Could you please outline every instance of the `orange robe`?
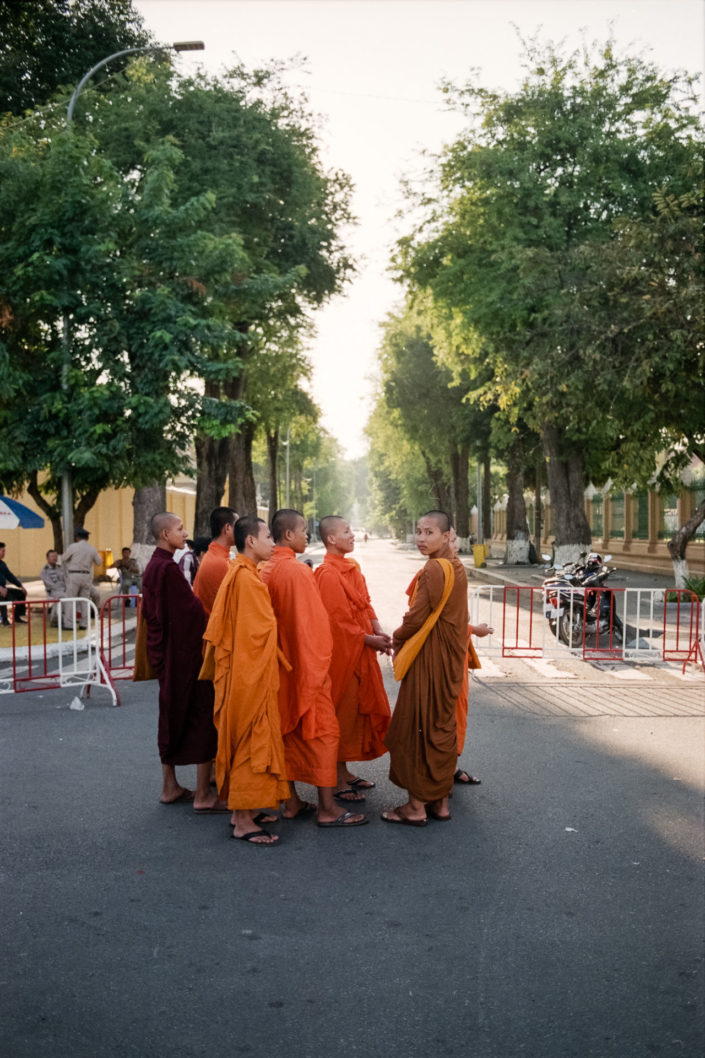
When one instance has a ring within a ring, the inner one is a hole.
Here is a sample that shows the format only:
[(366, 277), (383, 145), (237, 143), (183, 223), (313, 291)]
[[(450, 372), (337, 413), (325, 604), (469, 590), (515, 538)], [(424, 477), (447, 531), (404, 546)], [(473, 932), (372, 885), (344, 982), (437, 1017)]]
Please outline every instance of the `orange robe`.
[(324, 605), (328, 613), (333, 637), (333, 651), (330, 669), (332, 696), (340, 726), (339, 761), (362, 761), (376, 759), (387, 752), (384, 740), (391, 714), (375, 649), (365, 645), (365, 635), (373, 634), (372, 621), (377, 618), (371, 604), (365, 580), (358, 564), (339, 555), (327, 553), (322, 564), (315, 569), (314, 576)]
[(276, 546), (271, 559), (261, 568), (260, 575), (268, 588), (278, 627), (279, 647), (292, 668), (290, 672), (280, 663), (279, 707), (288, 779), (322, 787), (336, 787), (339, 727), (331, 697), (329, 670), (333, 646), (328, 616), (317, 589), (312, 570), (298, 560), (290, 547)]
[[(458, 756), (462, 755), (466, 736), (468, 720), (469, 698), (469, 666), (465, 666), (462, 686), (456, 704), (457, 751)], [(406, 594), (411, 600), (419, 576), (420, 570), (414, 577), (406, 590)], [(470, 639), (470, 633), (468, 629), (468, 643)]]
[(220, 796), (231, 809), (247, 810), (274, 805), (290, 796), (290, 787), (287, 781), (278, 707), (279, 684), (276, 621), (267, 590), (258, 575), (255, 563), (243, 555), (237, 555), (220, 587), (205, 633), (206, 657), (201, 675), (212, 677), (215, 691), (214, 722), (218, 732), (216, 763), (216, 780)]
[(211, 613), (218, 590), (230, 566), (230, 550), (216, 541), (211, 541), (208, 550), (202, 558), (193, 585), (194, 593), (201, 603), (207, 615)]

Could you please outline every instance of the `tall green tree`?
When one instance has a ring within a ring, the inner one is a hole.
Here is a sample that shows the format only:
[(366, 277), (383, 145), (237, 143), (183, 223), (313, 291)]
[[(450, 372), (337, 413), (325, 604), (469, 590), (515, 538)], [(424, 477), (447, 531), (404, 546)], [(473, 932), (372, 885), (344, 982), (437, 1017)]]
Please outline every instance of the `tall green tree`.
[[(0, 113), (7, 111), (17, 114), (38, 108), (47, 103), (61, 86), (75, 86), (93, 65), (112, 54), (127, 48), (144, 46), (154, 42), (130, 0), (0, 0)], [(125, 66), (127, 59), (117, 60), (112, 73)]]
[[(593, 301), (591, 313), (585, 312), (583, 292), (596, 288), (602, 251), (609, 249), (618, 220), (642, 221), (652, 216), (654, 191), (663, 188), (675, 196), (690, 190), (690, 174), (703, 142), (696, 112), (692, 77), (666, 76), (647, 60), (617, 54), (612, 43), (564, 56), (553, 45), (527, 42), (524, 80), (516, 92), (490, 92), (473, 82), (444, 88), (450, 103), (465, 115), (469, 127), (439, 158), (434, 174), (438, 191), (418, 230), (401, 241), (396, 263), (401, 277), (432, 294), (435, 306), (464, 325), (469, 342), (479, 334), (494, 376), (498, 406), (541, 434), (546, 459), (558, 558), (590, 545), (590, 531), (584, 511), (583, 494), (589, 475), (603, 475), (609, 455), (641, 413), (635, 401), (628, 414), (613, 416), (615, 371), (594, 339), (595, 329), (610, 330), (612, 307), (608, 296)], [(629, 360), (618, 365), (615, 373), (625, 375)]]

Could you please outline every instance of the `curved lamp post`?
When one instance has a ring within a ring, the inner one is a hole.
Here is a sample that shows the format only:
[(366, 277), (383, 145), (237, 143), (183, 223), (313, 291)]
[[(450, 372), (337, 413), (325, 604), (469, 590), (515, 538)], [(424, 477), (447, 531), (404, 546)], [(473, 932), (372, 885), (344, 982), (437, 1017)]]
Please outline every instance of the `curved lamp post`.
[[(172, 51), (180, 52), (187, 51), (204, 50), (205, 46), (203, 41), (187, 41), (164, 45), (151, 45), (128, 48), (115, 52), (93, 66), (78, 83), (70, 99), (67, 110), (67, 126), (71, 127), (76, 103), (84, 86), (97, 71), (113, 60), (129, 54)], [(64, 550), (73, 542), (73, 492), (70, 469), (62, 475), (62, 517), (64, 541)], [(62, 340), (64, 348), (64, 366), (62, 374), (62, 388), (65, 392), (68, 388), (68, 369), (70, 361), (69, 325), (68, 316), (64, 314), (63, 319)]]

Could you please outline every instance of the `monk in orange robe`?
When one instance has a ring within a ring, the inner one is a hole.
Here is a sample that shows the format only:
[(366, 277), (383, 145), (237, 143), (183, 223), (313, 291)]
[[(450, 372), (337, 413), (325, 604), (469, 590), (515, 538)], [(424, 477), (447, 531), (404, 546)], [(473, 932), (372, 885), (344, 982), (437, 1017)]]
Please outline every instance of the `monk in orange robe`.
[(317, 809), (298, 798), (293, 781), (308, 783), (318, 788), (317, 822), (320, 827), (359, 826), (368, 821), (366, 815), (347, 812), (340, 814), (334, 800), (337, 780), (337, 763), (340, 729), (331, 697), (329, 670), (333, 646), (328, 616), (319, 595), (312, 570), (295, 557), (305, 551), (308, 539), (304, 517), (297, 511), (286, 509), (275, 512), (271, 526), (275, 547), (271, 559), (262, 567), (260, 574), (269, 591), (278, 627), (279, 646), (291, 669), (280, 661), (279, 710), (285, 753), (287, 777), (292, 781), (292, 795), (286, 803), (282, 818), (301, 818)]
[(212, 539), (207, 551), (202, 558), (193, 583), (193, 591), (201, 603), (207, 615), (211, 613), (217, 592), (230, 566), (230, 553), (234, 540), (234, 526), (238, 519), (237, 513), (231, 507), (217, 507), (210, 513), (210, 526)]
[(444, 511), (431, 511), (419, 519), (416, 532), (417, 548), (428, 560), (419, 575), (410, 607), (401, 625), (394, 633), (395, 675), (401, 682), (399, 694), (385, 742), (390, 752), (390, 780), (408, 791), (408, 802), (383, 813), (382, 820), (391, 823), (425, 827), (428, 815), (441, 821), (449, 821), (448, 796), (452, 788), (457, 756), (456, 709), (467, 661), (467, 578), (464, 567), (452, 552), (450, 545), (450, 520)]
[(290, 786), (286, 779), (283, 742), (281, 736), (278, 705), (279, 674), (276, 621), (268, 592), (257, 573), (257, 564), (271, 558), (273, 543), (267, 524), (255, 516), (246, 516), (236, 521), (234, 539), (238, 553), (219, 588), (204, 636), (206, 651), (201, 678), (212, 678), (215, 692), (214, 722), (218, 732), (216, 763), (216, 782), (221, 797), (232, 811), (233, 837), (256, 844), (274, 845), (279, 839), (258, 827), (257, 823), (277, 821), (259, 810), (263, 805), (274, 805), (290, 797)]
[(387, 752), (384, 740), (391, 716), (382, 676), (375, 652), (391, 654), (391, 637), (383, 632), (371, 603), (365, 579), (357, 562), (346, 557), (354, 550), (355, 538), (349, 524), (342, 517), (328, 516), (320, 520), (319, 531), (327, 551), (323, 563), (316, 568), (314, 574), (321, 598), (329, 616), (333, 640), (333, 651), (330, 670), (333, 700), (341, 731), (338, 753), (337, 800), (354, 800), (356, 791), (374, 788), (374, 783), (356, 776), (349, 771), (347, 762), (377, 759)]

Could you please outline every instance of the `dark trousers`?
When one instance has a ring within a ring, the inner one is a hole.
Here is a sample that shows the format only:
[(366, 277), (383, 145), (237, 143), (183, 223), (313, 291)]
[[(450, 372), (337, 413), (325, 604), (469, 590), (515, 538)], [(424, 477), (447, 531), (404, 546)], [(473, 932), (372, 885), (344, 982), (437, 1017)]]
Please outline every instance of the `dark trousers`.
[[(19, 602), (14, 608), (14, 618), (24, 618), (26, 611), (26, 607), (23, 602), (26, 597), (26, 590), (11, 585), (7, 585), (7, 594), (4, 598), (0, 598), (0, 603), (7, 602), (5, 603)], [(0, 620), (2, 624), (9, 624), (8, 611), (9, 607), (4, 606), (0, 606)]]

